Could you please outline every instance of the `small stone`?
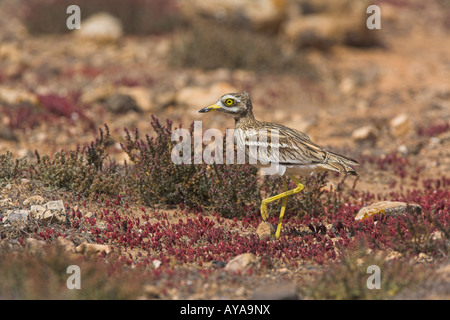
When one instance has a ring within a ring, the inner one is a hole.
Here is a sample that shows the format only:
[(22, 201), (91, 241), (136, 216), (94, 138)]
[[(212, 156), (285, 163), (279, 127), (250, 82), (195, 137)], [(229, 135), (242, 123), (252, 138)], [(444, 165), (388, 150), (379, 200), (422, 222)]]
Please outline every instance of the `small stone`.
[(48, 209), (45, 206), (41, 205), (32, 205), (30, 211), (31, 214), (34, 218), (39, 219), (39, 217)]
[(228, 271), (235, 272), (244, 272), (250, 269), (251, 268), (255, 268), (259, 269), (260, 265), (260, 262), (258, 258), (254, 255), (250, 253), (245, 253), (235, 257), (228, 262), (224, 269)]
[(384, 214), (393, 216), (394, 215), (398, 215), (403, 214), (407, 212), (421, 212), (421, 206), (416, 204), (409, 204), (404, 202), (384, 201), (382, 202), (375, 203), (365, 207), (361, 208), (355, 218), (355, 220), (363, 220), (377, 214)]
[(107, 245), (97, 244), (93, 244), (84, 242), (77, 246), (75, 250), (76, 252), (90, 257), (100, 255), (103, 251), (107, 254), (111, 253), (111, 248)]
[(62, 200), (55, 200), (57, 201), (52, 201), (48, 202), (45, 204), (46, 208), (50, 210), (54, 210), (62, 212), (65, 212), (65, 208)]
[(364, 126), (357, 129), (352, 132), (352, 139), (356, 142), (362, 142), (369, 141), (373, 144), (374, 144), (378, 136), (378, 130), (372, 125), (366, 125), (368, 126)]
[(400, 114), (390, 121), (390, 128), (393, 135), (397, 137), (403, 136), (408, 133), (411, 129), (411, 122), (408, 115), (406, 114)]
[(136, 86), (137, 87), (122, 87), (118, 88), (118, 93), (131, 97), (134, 101), (134, 105), (131, 110), (138, 112), (142, 111), (147, 112), (152, 112), (156, 111), (150, 92), (148, 88)]
[(162, 262), (159, 260), (153, 260), (152, 263), (155, 269), (158, 269), (160, 266)]
[(99, 42), (113, 42), (118, 40), (123, 34), (123, 29), (122, 22), (117, 18), (108, 13), (104, 12), (100, 12), (93, 15), (82, 21), (81, 25), (82, 25), (81, 29), (75, 30), (75, 35), (81, 38), (86, 39), (93, 40)]
[(38, 96), (30, 92), (20, 89), (0, 86), (0, 102), (4, 102), (6, 104), (11, 105), (22, 104), (27, 103), (33, 105), (37, 105), (39, 102)]
[(407, 146), (403, 144), (401, 145), (397, 148), (397, 150), (398, 152), (404, 155), (407, 155), (409, 151)]
[(275, 227), (271, 224), (269, 222), (263, 221), (258, 226), (256, 230), (257, 235), (259, 236), (260, 240), (264, 240), (269, 239), (275, 234)]
[(32, 216), (43, 223), (56, 223), (54, 222), (63, 223), (67, 220), (65, 215), (66, 213), (62, 200), (58, 200), (56, 201), (50, 201), (43, 205), (32, 205), (30, 211)]
[(130, 111), (134, 111), (139, 112), (141, 111), (134, 98), (131, 96), (127, 94), (116, 93), (109, 97), (106, 101), (106, 106), (108, 110), (114, 113), (125, 113)]
[(89, 105), (98, 102), (106, 101), (106, 99), (110, 96), (115, 93), (116, 89), (113, 85), (112, 85), (108, 83), (107, 84), (100, 86), (91, 87), (87, 87), (82, 93), (80, 99), (83, 104), (85, 104)]
[(7, 219), (9, 222), (18, 221), (25, 221), (28, 219), (30, 212), (30, 210), (9, 210), (7, 213)]

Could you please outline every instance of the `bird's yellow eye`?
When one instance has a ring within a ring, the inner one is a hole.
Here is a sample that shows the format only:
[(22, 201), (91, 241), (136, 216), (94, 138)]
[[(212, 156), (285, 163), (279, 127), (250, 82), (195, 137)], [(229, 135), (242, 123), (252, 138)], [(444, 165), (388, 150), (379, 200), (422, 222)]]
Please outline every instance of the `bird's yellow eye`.
[(225, 104), (228, 106), (230, 106), (234, 104), (234, 100), (230, 98), (229, 98), (225, 100)]

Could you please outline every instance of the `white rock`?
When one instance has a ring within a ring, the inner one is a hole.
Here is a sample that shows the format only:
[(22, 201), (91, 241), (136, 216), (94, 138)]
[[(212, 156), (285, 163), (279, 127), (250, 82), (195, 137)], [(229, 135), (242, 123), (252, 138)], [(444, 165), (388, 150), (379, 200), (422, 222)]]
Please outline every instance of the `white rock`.
[(37, 218), (44, 213), (47, 209), (45, 206), (41, 205), (31, 205), (31, 209), (30, 210), (31, 214)]
[(45, 207), (50, 210), (54, 210), (62, 212), (66, 213), (65, 212), (65, 208), (62, 200), (58, 200), (54, 201), (46, 202)]
[(399, 137), (404, 135), (410, 131), (412, 127), (410, 117), (406, 114), (400, 114), (390, 121), (390, 127), (391, 131), (394, 136)]
[(104, 252), (107, 254), (111, 252), (111, 250), (110, 246), (106, 245), (98, 244), (87, 243), (85, 242), (76, 247), (76, 252), (87, 256), (95, 256), (100, 254)]
[(130, 96), (133, 98), (140, 109), (141, 110), (145, 112), (151, 112), (155, 111), (155, 106), (154, 106), (150, 90), (148, 88), (142, 87), (119, 87), (116, 92), (126, 95)]
[(58, 200), (56, 201), (50, 201), (43, 205), (32, 205), (30, 211), (31, 215), (36, 219), (44, 223), (56, 223), (54, 222), (63, 223), (66, 221), (65, 213), (66, 213), (62, 200)]
[(6, 220), (10, 222), (17, 221), (25, 221), (28, 219), (30, 212), (29, 210), (9, 210), (6, 215), (7, 215), (7, 219)]
[(7, 104), (12, 104), (29, 103), (33, 105), (37, 105), (39, 103), (39, 99), (36, 95), (25, 90), (14, 88), (4, 87), (0, 86), (0, 102), (3, 102)]
[(256, 230), (257, 235), (258, 235), (261, 240), (268, 239), (270, 239), (271, 236), (275, 234), (275, 227), (271, 224), (269, 222), (263, 221), (258, 226)]
[(235, 257), (228, 262), (224, 269), (228, 271), (235, 272), (244, 272), (250, 269), (251, 268), (259, 268), (260, 264), (260, 262), (258, 258), (254, 255), (250, 253), (245, 253)]
[(155, 269), (158, 269), (160, 266), (162, 262), (159, 260), (153, 260), (152, 263)]
[(357, 129), (352, 132), (352, 139), (357, 142), (370, 141), (374, 142), (377, 138), (378, 134), (378, 130), (372, 125), (367, 125)]
[(81, 28), (75, 31), (76, 36), (81, 37), (79, 38), (89, 39), (101, 42), (113, 42), (118, 40), (123, 34), (123, 29), (122, 22), (117, 18), (108, 13), (100, 12), (89, 17), (81, 22)]

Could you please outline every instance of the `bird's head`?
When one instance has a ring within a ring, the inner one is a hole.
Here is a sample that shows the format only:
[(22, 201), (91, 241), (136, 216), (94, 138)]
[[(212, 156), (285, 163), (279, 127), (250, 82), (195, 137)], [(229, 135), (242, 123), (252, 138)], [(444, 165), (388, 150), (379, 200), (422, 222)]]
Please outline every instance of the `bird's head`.
[(252, 114), (252, 105), (251, 100), (247, 92), (243, 92), (241, 93), (229, 93), (225, 94), (214, 104), (199, 110), (200, 113), (206, 113), (212, 111), (219, 111), (228, 114), (234, 118), (237, 119), (247, 114)]

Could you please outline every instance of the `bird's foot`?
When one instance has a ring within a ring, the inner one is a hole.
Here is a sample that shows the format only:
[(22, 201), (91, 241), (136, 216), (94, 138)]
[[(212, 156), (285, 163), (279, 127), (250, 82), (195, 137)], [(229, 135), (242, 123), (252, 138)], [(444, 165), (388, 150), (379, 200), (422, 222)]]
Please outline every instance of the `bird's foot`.
[(261, 215), (263, 220), (266, 221), (268, 219), (267, 206), (266, 202), (263, 200), (261, 204)]

